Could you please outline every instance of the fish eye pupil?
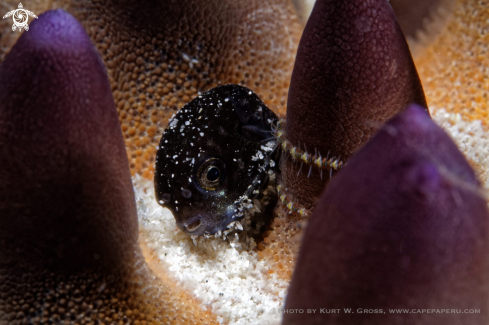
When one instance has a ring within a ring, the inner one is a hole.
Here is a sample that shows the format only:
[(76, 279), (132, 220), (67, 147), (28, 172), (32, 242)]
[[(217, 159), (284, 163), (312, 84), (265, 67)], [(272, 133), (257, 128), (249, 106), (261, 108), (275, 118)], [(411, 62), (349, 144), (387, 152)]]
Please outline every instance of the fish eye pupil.
[(199, 184), (204, 190), (211, 191), (215, 191), (223, 184), (225, 176), (225, 165), (221, 159), (217, 158), (209, 158), (201, 165), (197, 173), (197, 179)]
[(218, 168), (213, 166), (208, 169), (207, 174), (206, 176), (209, 181), (215, 181), (219, 179), (220, 173)]

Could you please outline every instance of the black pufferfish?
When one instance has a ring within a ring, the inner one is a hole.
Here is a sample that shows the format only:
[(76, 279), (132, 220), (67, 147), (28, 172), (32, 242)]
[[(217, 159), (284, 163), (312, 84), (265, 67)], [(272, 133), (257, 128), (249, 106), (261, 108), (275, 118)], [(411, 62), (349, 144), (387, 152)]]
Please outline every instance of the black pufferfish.
[[(243, 218), (256, 200), (263, 198), (263, 191), (267, 188), (270, 179), (278, 169), (278, 153), (274, 131), (278, 118), (250, 89), (236, 85), (222, 85), (202, 94), (185, 105), (171, 120), (160, 141), (156, 158), (154, 183), (157, 202), (172, 212), (178, 227), (190, 235), (211, 235), (228, 229), (230, 224)], [(276, 202), (276, 198), (267, 198), (266, 204), (273, 207)]]

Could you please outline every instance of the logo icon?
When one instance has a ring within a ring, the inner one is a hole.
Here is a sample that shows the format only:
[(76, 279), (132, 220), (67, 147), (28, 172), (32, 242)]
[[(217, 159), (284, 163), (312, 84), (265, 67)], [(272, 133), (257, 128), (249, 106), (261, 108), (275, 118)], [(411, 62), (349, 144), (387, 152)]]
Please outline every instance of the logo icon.
[(18, 8), (9, 12), (5, 15), (4, 14), (3, 19), (13, 16), (13, 21), (12, 30), (14, 31), (18, 28), (20, 33), (21, 32), (23, 27), (27, 32), (29, 30), (28, 21), (28, 15), (37, 19), (39, 17), (35, 15), (35, 14), (28, 10), (24, 9), (23, 10), (23, 5), (19, 2)]

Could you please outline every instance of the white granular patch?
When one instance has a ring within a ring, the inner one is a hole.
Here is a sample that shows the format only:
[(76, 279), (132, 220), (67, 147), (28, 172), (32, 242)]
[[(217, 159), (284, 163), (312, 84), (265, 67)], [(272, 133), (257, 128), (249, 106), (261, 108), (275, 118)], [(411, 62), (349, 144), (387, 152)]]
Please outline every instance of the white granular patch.
[(448, 113), (444, 108), (436, 109), (431, 108), (431, 114), (434, 121), (450, 135), (460, 150), (472, 164), (484, 188), (489, 191), (489, 159), (486, 158), (489, 157), (489, 132), (484, 129), (480, 120), (468, 121), (464, 121), (459, 113)]
[(258, 260), (256, 252), (239, 249), (240, 245), (235, 245), (220, 238), (196, 238), (194, 244), (191, 237), (179, 230), (170, 211), (158, 205), (154, 196), (153, 183), (138, 176), (134, 176), (133, 181), (136, 198), (140, 231), (148, 237), (147, 246), (155, 250), (160, 260), (185, 289), (192, 293), (201, 301), (203, 308), (210, 308), (219, 317), (219, 321), (228, 324), (280, 324), (281, 318), (278, 308), (283, 306), (285, 293), (288, 285), (287, 281), (278, 278), (275, 273), (269, 274), (269, 266)]
[[(135, 176), (133, 180), (137, 203), (140, 230), (147, 235), (149, 248), (154, 249), (160, 259), (184, 288), (191, 292), (201, 301), (203, 308), (211, 308), (221, 323), (238, 324), (280, 324), (281, 314), (276, 311), (283, 306), (285, 293), (288, 285), (287, 281), (277, 278), (276, 273), (268, 274), (269, 268), (263, 261), (259, 261), (255, 252), (242, 250), (219, 237), (206, 239), (201, 237), (195, 239), (196, 246), (190, 237), (178, 229), (170, 211), (159, 206), (156, 201), (152, 182)], [(485, 188), (489, 190), (489, 159), (485, 159), (489, 154), (489, 132), (484, 129), (480, 121), (463, 121), (460, 114), (448, 113), (443, 108), (435, 109), (431, 107), (431, 114), (435, 122), (449, 134), (466, 157), (475, 164), (476, 171)]]

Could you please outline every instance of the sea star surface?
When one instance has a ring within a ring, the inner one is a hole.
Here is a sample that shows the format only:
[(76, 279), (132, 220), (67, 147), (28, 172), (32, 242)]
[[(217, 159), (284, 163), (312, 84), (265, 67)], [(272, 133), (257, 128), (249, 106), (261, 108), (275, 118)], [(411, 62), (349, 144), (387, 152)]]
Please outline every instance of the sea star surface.
[[(140, 228), (140, 241), (145, 260), (159, 277), (155, 283), (140, 257), (131, 262), (135, 266), (121, 273), (121, 280), (128, 273), (127, 288), (97, 291), (108, 283), (101, 276), (89, 284), (95, 293), (83, 300), (91, 316), (105, 321), (110, 310), (122, 311), (123, 317), (116, 312), (113, 316), (142, 321), (165, 318), (188, 324), (191, 317), (196, 323), (210, 323), (214, 321), (235, 322), (248, 319), (269, 319), (277, 321), (273, 308), (280, 306), (292, 270), (299, 241), (295, 236), (300, 218), (291, 218), (267, 233), (258, 253), (247, 254), (229, 247), (228, 243), (199, 243), (199, 248), (194, 247), (191, 239), (172, 229), (172, 217), (152, 207), (151, 190), (147, 181), (151, 176), (156, 144), (170, 116), (197, 93), (222, 83), (240, 83), (254, 89), (270, 107), (284, 115), (288, 87), (301, 27), (290, 5), (283, 1), (274, 1), (267, 4), (251, 2), (233, 5), (217, 1), (205, 8), (189, 1), (186, 8), (162, 4), (144, 5), (135, 1), (111, 2), (47, 1), (32, 4), (28, 9), (39, 15), (47, 9), (64, 8), (79, 20), (96, 46), (106, 66), (136, 188)], [(461, 141), (459, 148), (466, 153), (483, 182), (487, 182), (487, 167), (483, 159), (489, 150), (486, 128), (489, 82), (487, 50), (488, 38), (488, 14), (486, 1), (459, 1), (455, 3), (444, 27), (416, 54), (415, 59), (429, 105), (435, 119)], [(52, 296), (45, 306), (46, 316), (61, 314), (78, 303), (61, 300), (81, 285), (69, 278), (47, 283), (53, 290)], [(217, 290), (224, 284), (244, 285), (238, 280), (248, 274), (256, 274), (250, 279), (264, 279), (254, 287), (251, 280), (247, 284), (252, 290), (267, 286), (269, 297), (276, 297), (275, 301), (260, 310), (257, 306), (264, 306), (265, 302), (260, 296), (244, 295), (237, 291), (228, 300), (228, 294)], [(219, 279), (231, 279), (205, 288), (206, 278), (192, 277), (195, 273), (193, 259), (199, 264), (213, 264)], [(0, 21), (0, 61), (11, 47), (18, 35), (11, 32), (11, 22)], [(28, 296), (15, 299), (8, 312), (22, 317), (36, 302), (36, 297)], [(230, 315), (227, 308), (238, 298), (252, 302), (247, 310), (255, 310), (255, 315)], [(237, 267), (229, 277), (225, 265), (246, 260), (250, 268)], [(6, 1), (1, 8), (6, 12), (17, 7), (17, 3)], [(0, 298), (6, 301), (22, 289), (11, 289)], [(203, 310), (189, 291), (193, 291), (209, 310)], [(185, 291), (176, 283), (175, 276), (184, 282)], [(228, 253), (216, 259), (213, 250)], [(284, 216), (288, 211), (279, 206), (279, 215)], [(59, 285), (60, 281), (73, 284), (66, 287)], [(466, 134), (477, 134), (478, 142)], [(166, 12), (170, 18), (166, 19), (158, 12)]]

